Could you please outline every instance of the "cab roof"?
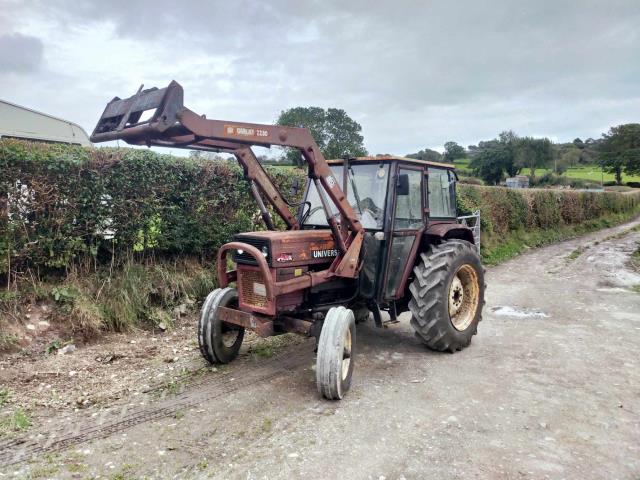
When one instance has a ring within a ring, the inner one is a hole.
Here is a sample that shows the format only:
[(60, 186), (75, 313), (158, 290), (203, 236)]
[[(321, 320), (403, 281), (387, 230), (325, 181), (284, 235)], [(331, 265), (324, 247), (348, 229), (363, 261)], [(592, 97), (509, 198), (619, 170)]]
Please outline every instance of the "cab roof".
[[(454, 170), (455, 166), (453, 164), (449, 164), (424, 160), (410, 158), (390, 155), (381, 155), (377, 156), (369, 156), (350, 158), (349, 163), (368, 162), (397, 161), (400, 161), (414, 164), (430, 166)], [(345, 161), (342, 159), (331, 159), (326, 161), (330, 165), (341, 165)]]

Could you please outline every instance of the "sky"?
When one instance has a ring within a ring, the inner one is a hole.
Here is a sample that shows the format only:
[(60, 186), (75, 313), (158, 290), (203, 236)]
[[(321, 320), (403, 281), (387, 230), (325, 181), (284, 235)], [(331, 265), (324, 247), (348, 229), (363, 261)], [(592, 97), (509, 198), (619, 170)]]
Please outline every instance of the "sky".
[(370, 153), (408, 154), (427, 147), (441, 150), (444, 143), (451, 140), (465, 146), (495, 137), (500, 131), (511, 129), (520, 135), (545, 136), (559, 142), (598, 137), (613, 125), (640, 121), (640, 0), (573, 0), (345, 1), (323, 0), (225, 1), (112, 0), (108, 2), (68, 0), (0, 0), (0, 98), (76, 122), (90, 133), (110, 98), (131, 96), (140, 85), (163, 87), (174, 79), (184, 86), (186, 106), (210, 118), (273, 124), (281, 111), (294, 106), (340, 107), (362, 126), (365, 144)]

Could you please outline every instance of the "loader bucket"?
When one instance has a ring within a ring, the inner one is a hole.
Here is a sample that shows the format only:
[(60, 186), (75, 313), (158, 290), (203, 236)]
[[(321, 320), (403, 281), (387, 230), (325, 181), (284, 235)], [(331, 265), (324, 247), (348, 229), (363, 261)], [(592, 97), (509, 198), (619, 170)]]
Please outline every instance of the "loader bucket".
[(125, 99), (115, 98), (108, 103), (90, 138), (92, 142), (101, 142), (120, 139), (124, 139), (130, 143), (140, 143), (146, 138), (153, 138), (154, 134), (159, 134), (177, 123), (177, 115), (183, 108), (183, 87), (173, 80), (167, 87), (160, 89), (154, 87), (146, 90), (142, 90), (142, 85), (135, 95)]

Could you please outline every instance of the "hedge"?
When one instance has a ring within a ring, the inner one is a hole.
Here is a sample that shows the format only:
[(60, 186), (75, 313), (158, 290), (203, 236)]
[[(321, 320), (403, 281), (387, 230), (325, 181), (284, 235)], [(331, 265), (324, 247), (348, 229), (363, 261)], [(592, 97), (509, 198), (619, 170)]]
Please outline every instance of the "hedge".
[(512, 243), (515, 237), (520, 240), (521, 245), (515, 247), (518, 253), (528, 246), (535, 246), (564, 238), (625, 220), (640, 212), (640, 191), (628, 193), (579, 191), (548, 189), (510, 189), (499, 187), (483, 187), (458, 185), (458, 211), (464, 213), (469, 213), (477, 210), (481, 211), (481, 227), (483, 238), (483, 258), (490, 263), (512, 256), (496, 252), (500, 247)]
[[(84, 265), (91, 267), (143, 256), (189, 256), (210, 261), (217, 249), (236, 232), (262, 228), (261, 221), (240, 169), (234, 161), (205, 161), (159, 154), (145, 149), (88, 148), (32, 143), (13, 140), (0, 140), (0, 215), (0, 272), (5, 282), (8, 271), (20, 275), (29, 270), (66, 271), (72, 266)], [(517, 190), (469, 185), (458, 185), (458, 204), (461, 214), (480, 209), (482, 213), (482, 228), (487, 247), (494, 247), (514, 232), (537, 230), (552, 231), (616, 214), (630, 215), (639, 210), (640, 194), (585, 192), (562, 190)], [(304, 171), (271, 167), (270, 174), (286, 193), (292, 177), (304, 178)]]
[[(207, 261), (235, 232), (261, 228), (257, 210), (238, 164), (232, 161), (204, 161), (158, 154), (149, 150), (104, 148), (96, 149), (32, 143), (13, 140), (0, 140), (0, 205), (2, 220), (0, 227), (0, 272), (24, 272), (28, 269), (67, 270), (71, 265), (98, 264), (137, 256), (160, 255), (195, 256)], [(269, 170), (275, 181), (286, 189), (291, 177), (285, 171)]]

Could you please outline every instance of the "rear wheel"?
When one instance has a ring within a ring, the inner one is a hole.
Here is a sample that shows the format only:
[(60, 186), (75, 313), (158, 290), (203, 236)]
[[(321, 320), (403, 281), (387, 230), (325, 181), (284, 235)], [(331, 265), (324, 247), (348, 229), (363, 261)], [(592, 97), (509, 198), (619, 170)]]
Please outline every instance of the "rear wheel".
[(318, 344), (316, 367), (316, 376), (318, 391), (326, 398), (332, 400), (342, 399), (350, 387), (354, 365), (354, 359), (356, 334), (354, 314), (350, 309), (341, 306), (330, 308), (324, 320)]
[(431, 246), (428, 251), (422, 254), (420, 263), (414, 268), (415, 278), (410, 287), (412, 298), (408, 304), (412, 314), (411, 324), (417, 334), (429, 348), (439, 351), (455, 352), (469, 345), (473, 336), (477, 333), (477, 326), (481, 318), (481, 313), (484, 302), (484, 269), (474, 246), (469, 242), (455, 239)]
[(228, 363), (237, 357), (244, 337), (244, 328), (221, 321), (217, 315), (218, 306), (236, 308), (238, 304), (238, 295), (236, 290), (231, 288), (213, 290), (207, 297), (203, 305), (198, 326), (198, 338), (201, 354), (210, 363)]

